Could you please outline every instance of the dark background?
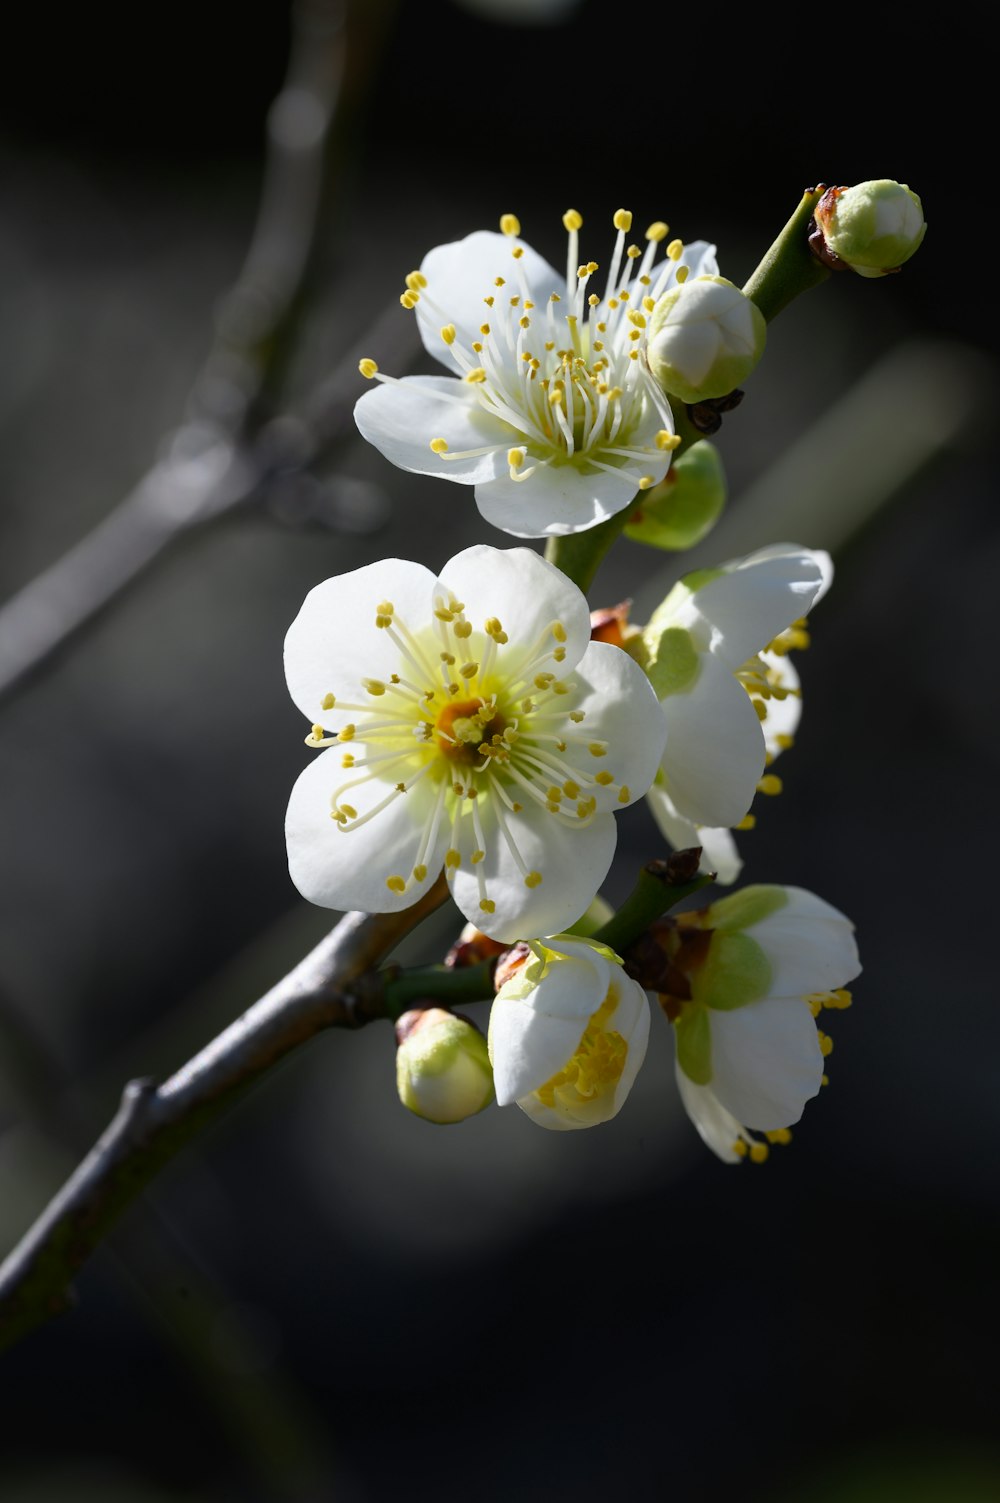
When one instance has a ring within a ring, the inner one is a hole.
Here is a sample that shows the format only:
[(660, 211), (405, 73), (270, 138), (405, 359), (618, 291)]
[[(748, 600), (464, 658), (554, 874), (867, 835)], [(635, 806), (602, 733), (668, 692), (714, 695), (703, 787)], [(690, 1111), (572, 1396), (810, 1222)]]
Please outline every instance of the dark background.
[[(740, 18), (582, 3), (553, 27), (504, 25), (447, 2), (364, 10), (369, 40), (334, 205), (318, 241), (308, 313), (289, 365), (292, 391), (305, 392), (355, 343), (429, 247), (518, 212), (527, 239), (560, 266), (564, 208), (584, 213), (583, 250), (602, 260), (618, 205), (718, 244), (723, 273), (743, 282), (808, 185), (894, 175), (922, 193), (929, 237), (904, 274), (875, 283), (842, 275), (797, 304), (771, 328), (769, 355), (719, 439), (732, 483), (732, 511), (707, 547), (713, 561), (783, 537), (837, 547), (838, 582), (815, 616), (802, 734), (745, 850), (745, 878), (812, 887), (856, 919), (865, 969), (852, 1011), (833, 1018), (832, 1086), (766, 1167), (723, 1168), (704, 1149), (676, 1103), (668, 1028), (655, 1016), (649, 1059), (620, 1118), (597, 1133), (544, 1134), (516, 1111), (490, 1112), (448, 1131), (414, 1120), (397, 1104), (388, 1030), (320, 1038), (276, 1072), (164, 1176), (79, 1279), (80, 1305), (0, 1363), (0, 1495), (12, 1503), (431, 1499), (643, 1496), (764, 1503), (980, 1503), (1000, 1496), (995, 1369), (1000, 1031), (993, 960), (996, 736), (993, 334), (983, 154), (989, 88), (985, 10), (967, 7), (919, 38), (887, 11)], [(332, 529), (251, 512), (189, 537), (0, 712), (0, 1239), (11, 1246), (104, 1124), (131, 1074), (167, 1074), (294, 963), (331, 923), (289, 887), (282, 838), (283, 805), (305, 753), (281, 675), (281, 637), (316, 580), (389, 552), (433, 565), (486, 534), (466, 489), (402, 475), (355, 440), (342, 444), (321, 473)], [(266, 111), (286, 67), (287, 7), (187, 4), (128, 22), (66, 7), (17, 16), (22, 64), (5, 86), (0, 141), (6, 211), (0, 233), (0, 592), (9, 596), (110, 512), (176, 428), (253, 226)], [(635, 595), (640, 618), (662, 595), (672, 561), (623, 543), (598, 577), (593, 604)], [(624, 816), (611, 897), (661, 844), (642, 806)], [(409, 953), (440, 956), (455, 925), (442, 914)], [(806, 434), (791, 471), (771, 466)]]

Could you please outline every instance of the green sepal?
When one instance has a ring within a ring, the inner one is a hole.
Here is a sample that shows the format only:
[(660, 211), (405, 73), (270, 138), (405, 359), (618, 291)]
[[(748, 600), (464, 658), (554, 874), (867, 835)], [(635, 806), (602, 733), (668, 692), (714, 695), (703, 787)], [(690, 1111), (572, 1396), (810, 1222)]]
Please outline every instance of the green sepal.
[(658, 486), (638, 496), (624, 535), (633, 541), (669, 551), (689, 550), (706, 536), (720, 516), (727, 498), (727, 485), (721, 459), (715, 446), (707, 441), (700, 441), (691, 446), (675, 460), (664, 481)]
[(677, 1056), (678, 1064), (688, 1078), (698, 1085), (706, 1085), (712, 1080), (711, 1053), (711, 1028), (709, 1015), (705, 1007), (695, 1004), (686, 1004), (675, 1024)]

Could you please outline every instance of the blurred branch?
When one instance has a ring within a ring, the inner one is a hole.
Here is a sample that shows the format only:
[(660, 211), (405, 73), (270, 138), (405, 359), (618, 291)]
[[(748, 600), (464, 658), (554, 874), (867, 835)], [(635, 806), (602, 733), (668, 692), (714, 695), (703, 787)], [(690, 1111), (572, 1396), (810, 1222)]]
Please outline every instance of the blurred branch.
[(97, 1143), (0, 1268), (0, 1348), (6, 1347), (71, 1303), (70, 1281), (135, 1197), (188, 1140), (215, 1119), (249, 1085), (304, 1041), (330, 1027), (358, 1028), (387, 1015), (384, 978), (373, 970), (401, 938), (446, 899), (447, 889), (443, 876), (415, 905), (396, 914), (348, 914), (306, 958), (209, 1045), (159, 1087), (149, 1079), (134, 1080), (126, 1087), (118, 1113)]
[[(268, 115), (266, 161), (257, 219), (242, 271), (221, 305), (213, 345), (191, 392), (186, 420), (171, 439), (166, 453), (99, 526), (0, 608), (0, 698), (9, 693), (131, 583), (173, 540), (192, 528), (262, 498), (276, 480), (312, 462), (345, 427), (355, 397), (357, 356), (347, 356), (310, 400), (305, 420), (264, 420), (264, 389), (277, 383), (307, 273), (330, 176), (327, 166), (335, 131), (344, 114), (344, 92), (357, 85), (357, 76), (371, 61), (370, 14), (359, 17), (360, 43), (348, 42), (348, 0), (300, 0), (293, 6), (290, 56), (285, 81)], [(362, 354), (385, 320), (364, 335)], [(385, 0), (375, 9), (391, 13)]]

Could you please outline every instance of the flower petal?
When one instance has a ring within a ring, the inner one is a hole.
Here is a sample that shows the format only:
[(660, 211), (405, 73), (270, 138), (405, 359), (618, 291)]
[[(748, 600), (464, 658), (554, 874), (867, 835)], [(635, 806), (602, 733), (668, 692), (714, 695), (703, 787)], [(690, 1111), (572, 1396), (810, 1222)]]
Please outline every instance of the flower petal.
[(607, 754), (591, 764), (594, 770), (607, 769), (616, 780), (605, 789), (594, 790), (599, 806), (611, 809), (628, 806), (646, 794), (656, 774), (665, 743), (667, 729), (662, 709), (644, 672), (626, 652), (610, 643), (590, 642), (572, 677), (583, 693), (574, 698), (573, 708), (585, 716), (578, 728), (587, 742), (608, 744)]
[[(443, 862), (448, 832), (446, 822), (422, 860), (427, 872), (423, 882), (411, 881), (424, 829), (434, 807), (435, 789), (428, 778), (397, 797), (369, 821), (356, 828), (339, 826), (330, 816), (332, 794), (353, 776), (341, 767), (339, 747), (323, 752), (303, 770), (293, 787), (286, 816), (286, 834), (290, 874), (298, 890), (312, 903), (344, 911), (357, 908), (369, 912), (395, 912), (411, 906), (437, 877)], [(374, 779), (351, 789), (348, 798), (360, 818), (392, 791), (392, 782)], [(386, 885), (389, 876), (401, 876), (407, 884), (404, 892), (396, 892)]]
[(677, 623), (684, 626), (735, 670), (770, 643), (795, 620), (805, 615), (828, 588), (832, 575), (832, 564), (827, 553), (789, 544), (774, 545), (723, 566), (723, 571), (701, 586), (679, 606)]
[(588, 1021), (604, 1000), (608, 988), (607, 961), (599, 971), (588, 958), (567, 958), (552, 965), (537, 986), (523, 997), (505, 996), (502, 989), (491, 1007), (488, 1041), (498, 1105), (507, 1105), (543, 1085), (565, 1065), (577, 1048)]
[[(637, 495), (637, 484), (624, 471), (587, 473), (571, 461), (556, 464), (541, 460), (533, 475), (522, 481), (513, 481), (506, 472), (497, 478), (478, 482), (475, 494), (480, 512), (487, 522), (517, 537), (538, 537), (561, 536), (588, 529), (623, 510)], [(645, 462), (642, 471), (662, 480), (669, 465), (669, 454)]]
[(668, 696), (662, 703), (667, 726), (667, 741), (661, 762), (666, 790), (677, 812), (697, 825), (734, 826), (748, 811), (764, 766), (765, 746), (760, 723), (749, 697), (727, 666), (709, 652), (699, 654), (699, 673), (689, 689)]
[(376, 607), (385, 600), (391, 601), (400, 617), (412, 626), (422, 627), (430, 617), (437, 580), (433, 572), (413, 561), (386, 559), (326, 580), (310, 591), (286, 635), (284, 653), (287, 682), (294, 704), (313, 722), (335, 731), (358, 717), (351, 710), (323, 709), (323, 700), (329, 693), (352, 702), (364, 701), (363, 678), (386, 679), (399, 668), (400, 651), (386, 631), (375, 626)]
[(773, 997), (732, 1011), (712, 1013), (712, 1089), (721, 1105), (747, 1126), (760, 1131), (776, 1130), (799, 1121), (806, 1101), (820, 1092), (824, 1063), (815, 1022), (807, 1003), (796, 998)]
[(789, 691), (785, 699), (770, 698), (766, 702), (767, 718), (762, 722), (766, 748), (772, 759), (778, 756), (787, 746), (787, 741), (794, 737), (802, 714), (802, 701), (799, 675), (790, 657), (765, 651), (759, 655), (773, 675), (777, 675), (780, 687)]
[(665, 789), (654, 783), (647, 795), (651, 812), (659, 829), (674, 849), (681, 850), (700, 846), (702, 850), (699, 871), (715, 873), (715, 880), (723, 885), (729, 885), (737, 879), (743, 864), (729, 829), (696, 825), (680, 816)]
[[(506, 295), (525, 296), (543, 310), (552, 292), (565, 296), (565, 281), (537, 252), (521, 241), (496, 232), (478, 230), (461, 240), (436, 247), (425, 256), (420, 269), (429, 284), (414, 309), (425, 348), (438, 360), (461, 369), (441, 337), (441, 326), (454, 324), (458, 341), (468, 353), (474, 341), (481, 339), (480, 326), (492, 317), (491, 309), (483, 303), (487, 296), (501, 297), (495, 282), (501, 276), (508, 284)], [(523, 251), (519, 258), (512, 257), (515, 246)]]
[(711, 1087), (696, 1085), (675, 1063), (675, 1075), (681, 1099), (687, 1113), (706, 1145), (725, 1163), (738, 1163), (743, 1155), (736, 1152), (733, 1145), (742, 1138), (743, 1125), (720, 1104)]
[[(521, 437), (515, 429), (481, 409), (472, 386), (451, 377), (412, 376), (391, 382), (380, 382), (363, 394), (355, 406), (355, 420), (361, 434), (391, 462), (412, 473), (431, 475), (462, 484), (485, 482), (508, 470), (506, 450)], [(495, 451), (465, 459), (446, 459), (429, 448), (435, 437), (444, 439), (450, 452), (457, 454), (495, 444)]]
[[(492, 938), (507, 942), (561, 932), (581, 916), (594, 896), (611, 865), (617, 840), (614, 816), (599, 813), (588, 823), (568, 824), (527, 799), (520, 813), (505, 812), (505, 824), (527, 871), (541, 874), (542, 882), (530, 888), (497, 823), (495, 812), (489, 805), (479, 811), (485, 838), (486, 857), (475, 867), (465, 859), (458, 869), (448, 868), (455, 902), (466, 917)], [(493, 913), (482, 910), (478, 873), (483, 877), (488, 900), (496, 904)]]
[(509, 676), (525, 653), (537, 650), (541, 638), (547, 650), (558, 645), (551, 633), (552, 624), (560, 622), (565, 631), (566, 666), (574, 668), (588, 648), (590, 637), (589, 609), (583, 593), (558, 569), (533, 551), (525, 548), (501, 550), (485, 545), (475, 545), (454, 556), (442, 571), (441, 582), (465, 604), (467, 617), (477, 629), (492, 616), (500, 621), (510, 640), (498, 649), (498, 663)]
[(758, 922), (747, 927), (746, 932), (763, 948), (772, 968), (771, 995), (778, 997), (800, 997), (845, 986), (860, 973), (861, 967), (852, 923), (837, 909), (808, 891), (795, 887), (784, 887), (787, 902)]

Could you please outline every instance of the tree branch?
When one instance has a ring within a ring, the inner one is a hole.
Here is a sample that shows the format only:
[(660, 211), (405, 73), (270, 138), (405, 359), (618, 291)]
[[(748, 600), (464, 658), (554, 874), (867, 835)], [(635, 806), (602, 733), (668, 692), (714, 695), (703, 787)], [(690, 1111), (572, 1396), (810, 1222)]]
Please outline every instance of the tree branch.
[(139, 1192), (191, 1137), (201, 1130), (276, 1062), (319, 1032), (332, 1027), (359, 1028), (376, 1019), (388, 1017), (384, 981), (373, 969), (407, 932), (444, 901), (448, 889), (443, 875), (415, 905), (396, 914), (348, 914), (306, 958), (203, 1050), (160, 1086), (145, 1078), (127, 1084), (118, 1112), (93, 1148), (0, 1268), (0, 1350), (72, 1303), (70, 1281)]

